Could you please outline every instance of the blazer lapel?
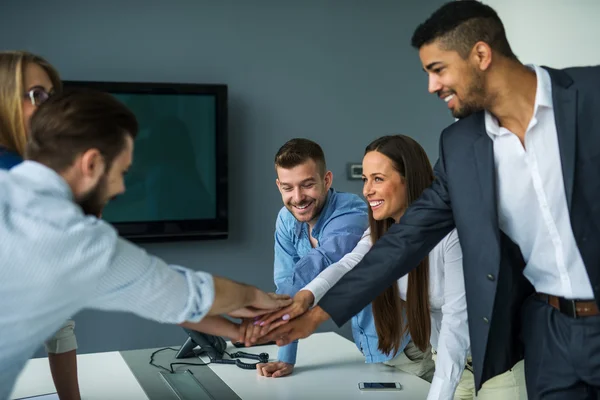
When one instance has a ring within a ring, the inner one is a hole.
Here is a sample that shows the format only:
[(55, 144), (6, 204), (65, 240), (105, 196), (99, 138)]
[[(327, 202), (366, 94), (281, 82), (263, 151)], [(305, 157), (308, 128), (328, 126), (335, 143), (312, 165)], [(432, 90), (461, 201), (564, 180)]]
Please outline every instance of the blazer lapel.
[(565, 192), (569, 211), (571, 211), (575, 167), (576, 135), (577, 92), (575, 88), (571, 87), (572, 80), (564, 72), (556, 70), (548, 69), (552, 82), (552, 90), (553, 104), (561, 161)]
[(484, 208), (484, 215), (487, 217), (484, 223), (489, 225), (493, 232), (496, 243), (499, 247), (499, 238), (498, 217), (496, 187), (496, 179), (493, 146), (493, 142), (488, 136), (486, 132), (484, 114), (482, 111), (476, 125), (474, 128), (478, 135), (473, 148), (476, 161), (479, 184), (481, 192), (482, 202), (481, 206)]

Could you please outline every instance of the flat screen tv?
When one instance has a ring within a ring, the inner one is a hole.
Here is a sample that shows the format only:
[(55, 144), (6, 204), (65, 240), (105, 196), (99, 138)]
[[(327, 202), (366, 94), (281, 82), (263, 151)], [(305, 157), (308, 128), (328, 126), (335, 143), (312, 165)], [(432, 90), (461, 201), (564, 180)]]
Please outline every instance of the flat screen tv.
[(91, 88), (112, 94), (133, 111), (139, 122), (139, 132), (135, 141), (133, 163), (125, 178), (126, 192), (109, 203), (104, 210), (102, 218), (114, 225), (121, 235), (130, 240), (139, 242), (202, 239), (222, 239), (228, 237), (227, 109), (227, 86), (218, 84), (186, 84), (74, 81), (64, 81), (65, 88)]

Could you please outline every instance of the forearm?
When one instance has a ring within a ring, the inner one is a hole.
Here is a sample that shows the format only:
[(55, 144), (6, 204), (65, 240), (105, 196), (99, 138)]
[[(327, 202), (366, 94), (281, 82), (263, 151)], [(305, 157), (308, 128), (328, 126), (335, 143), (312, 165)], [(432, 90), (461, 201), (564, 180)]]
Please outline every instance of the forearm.
[(183, 322), (180, 326), (193, 330), (217, 336), (223, 336), (235, 340), (239, 335), (239, 326), (233, 322), (221, 316), (207, 316), (199, 322)]
[(238, 309), (243, 308), (251, 304), (257, 293), (257, 289), (254, 287), (234, 282), (227, 279), (217, 277), (213, 277), (215, 294), (214, 301), (208, 313), (208, 316), (215, 315), (225, 314)]
[(77, 373), (77, 364), (76, 349), (68, 352), (56, 354), (50, 352), (48, 355), (51, 373), (58, 396), (62, 400), (79, 400), (80, 398)]

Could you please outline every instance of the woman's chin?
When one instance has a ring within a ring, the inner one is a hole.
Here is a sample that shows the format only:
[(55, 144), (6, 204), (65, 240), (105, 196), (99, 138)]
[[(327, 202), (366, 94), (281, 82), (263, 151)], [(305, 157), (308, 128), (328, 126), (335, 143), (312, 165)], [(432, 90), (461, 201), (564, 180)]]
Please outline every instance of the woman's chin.
[(373, 212), (373, 219), (377, 221), (383, 221), (388, 219), (392, 217), (388, 215), (386, 215), (383, 213), (379, 213)]

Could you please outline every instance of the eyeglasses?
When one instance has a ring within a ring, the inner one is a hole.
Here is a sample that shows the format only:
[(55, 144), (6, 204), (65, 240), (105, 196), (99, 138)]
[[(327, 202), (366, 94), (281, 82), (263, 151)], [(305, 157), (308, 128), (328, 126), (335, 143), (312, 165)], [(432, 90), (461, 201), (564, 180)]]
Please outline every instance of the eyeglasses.
[(50, 98), (54, 93), (54, 91), (47, 92), (44, 88), (39, 87), (35, 87), (30, 90), (24, 94), (24, 98), (30, 100), (33, 106), (39, 106)]

